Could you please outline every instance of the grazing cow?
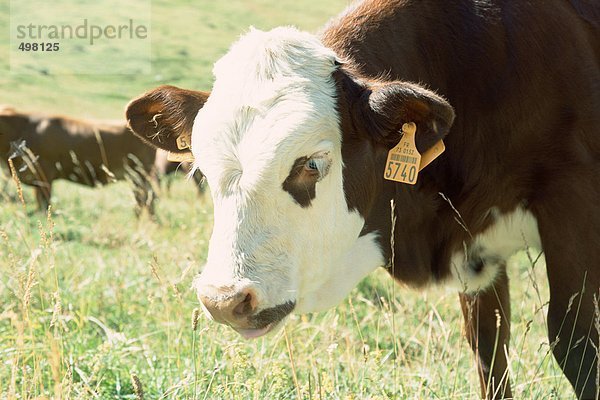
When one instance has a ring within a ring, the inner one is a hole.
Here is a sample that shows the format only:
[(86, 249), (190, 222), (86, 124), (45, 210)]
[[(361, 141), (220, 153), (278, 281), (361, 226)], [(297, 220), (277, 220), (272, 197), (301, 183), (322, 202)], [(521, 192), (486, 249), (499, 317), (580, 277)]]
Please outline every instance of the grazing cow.
[(142, 144), (138, 138), (132, 134), (124, 122), (118, 121), (87, 121), (72, 119), (68, 117), (19, 112), (9, 107), (2, 107), (0, 111), (0, 156), (5, 164), (10, 158), (19, 177), (23, 183), (34, 186), (39, 209), (47, 209), (51, 196), (52, 182), (58, 178), (89, 186), (104, 184), (127, 177), (134, 182), (134, 191), (139, 210), (146, 208), (153, 214), (154, 192), (152, 186), (156, 149)]
[[(509, 341), (510, 307), (505, 258), (520, 247), (540, 245), (546, 256), (550, 294), (547, 323), (553, 353), (579, 398), (596, 398), (598, 332), (594, 327), (594, 300), (600, 288), (600, 37), (597, 4), (582, 0), (512, 1), (490, 0), (367, 0), (350, 8), (316, 36), (289, 28), (247, 32), (214, 67), (215, 82), (211, 94), (162, 86), (130, 102), (126, 114), (131, 127), (142, 138), (173, 153), (193, 152), (196, 166), (205, 174), (213, 196), (215, 216), (206, 267), (193, 284), (204, 307), (215, 320), (229, 325), (246, 338), (258, 337), (276, 329), (290, 312), (304, 313), (333, 307), (368, 273), (384, 265), (397, 280), (419, 287), (434, 283), (458, 286), (469, 340), (478, 360), (483, 396), (510, 397), (506, 351)], [(417, 175), (418, 156), (410, 142), (414, 139), (424, 160), (440, 152), (442, 138), (447, 150)], [(394, 176), (409, 183), (399, 183), (384, 178)], [(178, 142), (188, 141), (191, 134), (191, 150)], [(387, 154), (401, 142), (404, 147)]]

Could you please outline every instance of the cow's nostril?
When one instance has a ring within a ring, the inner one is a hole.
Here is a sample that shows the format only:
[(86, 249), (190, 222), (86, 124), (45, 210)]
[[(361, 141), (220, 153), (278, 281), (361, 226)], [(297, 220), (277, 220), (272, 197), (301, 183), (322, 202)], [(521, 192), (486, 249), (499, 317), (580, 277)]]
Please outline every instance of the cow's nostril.
[(246, 296), (243, 299), (233, 310), (233, 315), (236, 317), (243, 317), (249, 315), (253, 310), (255, 301), (254, 297), (251, 292), (247, 292)]
[(230, 287), (217, 287), (210, 285), (197, 286), (198, 297), (208, 314), (216, 321), (222, 323), (237, 323), (244, 322), (243, 320), (257, 310), (259, 300), (255, 291), (251, 288), (247, 287), (238, 291), (234, 290)]

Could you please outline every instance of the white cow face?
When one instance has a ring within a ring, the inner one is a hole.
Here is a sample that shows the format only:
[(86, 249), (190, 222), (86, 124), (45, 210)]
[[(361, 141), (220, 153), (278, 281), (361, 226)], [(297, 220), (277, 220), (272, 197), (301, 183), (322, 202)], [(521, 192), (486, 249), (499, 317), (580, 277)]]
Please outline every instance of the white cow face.
[[(358, 213), (348, 210), (343, 189), (340, 127), (336, 110), (336, 90), (332, 75), (336, 67), (335, 54), (321, 45), (313, 36), (288, 29), (280, 29), (269, 33), (252, 31), (240, 40), (214, 67), (215, 83), (210, 97), (195, 119), (192, 137), (192, 150), (198, 168), (205, 174), (213, 196), (215, 220), (206, 267), (194, 283), (201, 299), (214, 318), (230, 324), (247, 336), (263, 333), (291, 311), (307, 312), (332, 306), (347, 294), (330, 288), (323, 292), (322, 285), (344, 275), (345, 256), (358, 237), (364, 222)], [(224, 291), (238, 296), (235, 306), (252, 314), (242, 318), (251, 325), (241, 325), (237, 317), (214, 311), (211, 297), (220, 297)]]
[[(131, 102), (126, 113), (132, 130), (144, 139), (172, 152), (183, 152), (175, 144), (175, 137), (191, 133), (191, 148), (196, 165), (206, 177), (213, 197), (215, 217), (206, 266), (193, 284), (205, 309), (214, 320), (228, 324), (247, 338), (260, 336), (274, 329), (292, 311), (302, 313), (325, 309), (337, 305), (366, 274), (385, 262), (375, 233), (360, 236), (365, 217), (348, 205), (344, 181), (347, 167), (342, 158), (342, 136), (340, 126), (339, 89), (333, 76), (340, 65), (334, 52), (322, 45), (316, 37), (290, 28), (279, 28), (267, 33), (253, 30), (241, 38), (214, 67), (215, 82), (212, 93), (193, 92), (167, 86), (156, 89)], [(390, 91), (388, 86), (379, 97)]]

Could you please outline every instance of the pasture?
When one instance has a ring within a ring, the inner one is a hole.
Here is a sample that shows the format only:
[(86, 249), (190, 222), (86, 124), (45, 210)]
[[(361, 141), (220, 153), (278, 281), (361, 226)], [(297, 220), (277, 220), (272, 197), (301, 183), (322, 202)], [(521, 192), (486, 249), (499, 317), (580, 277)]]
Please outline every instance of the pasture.
[[(189, 285), (206, 257), (212, 219), (210, 196), (199, 197), (192, 181), (176, 180), (170, 190), (162, 190), (155, 219), (135, 217), (133, 193), (125, 182), (91, 190), (61, 181), (56, 186), (53, 206), (47, 214), (35, 212), (34, 192), (5, 174), (0, 178), (0, 339), (0, 398), (14, 399), (478, 399), (479, 385), (472, 352), (463, 336), (463, 324), (456, 292), (434, 288), (422, 293), (395, 284), (383, 270), (369, 276), (339, 307), (320, 314), (293, 316), (283, 331), (254, 341), (243, 341), (233, 330), (211, 322), (196, 309), (200, 306)], [(6, 58), (0, 62), (0, 103), (9, 103), (25, 110), (42, 110), (81, 117), (121, 118), (125, 104), (133, 97), (162, 83), (196, 89), (210, 89), (212, 64), (250, 24), (263, 29), (288, 23), (313, 31), (346, 6), (346, 1), (237, 0), (225, 2), (156, 0), (152, 2), (152, 74), (135, 76), (37, 75), (11, 75)], [(572, 389), (554, 360), (546, 334), (547, 287), (543, 260), (535, 250), (515, 255), (509, 273), (512, 295), (511, 375), (515, 396), (524, 399), (573, 399)], [(0, 27), (8, 27), (8, 1), (0, 4)], [(8, 42), (1, 42), (0, 50), (7, 53)]]

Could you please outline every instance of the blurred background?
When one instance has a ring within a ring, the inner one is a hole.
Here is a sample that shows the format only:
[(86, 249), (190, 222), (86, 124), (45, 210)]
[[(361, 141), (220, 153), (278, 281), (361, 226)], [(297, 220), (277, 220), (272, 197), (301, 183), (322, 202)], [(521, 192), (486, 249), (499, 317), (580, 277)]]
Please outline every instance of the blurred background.
[[(294, 25), (304, 30), (315, 31), (331, 17), (340, 12), (350, 2), (346, 0), (314, 1), (270, 0), (253, 1), (235, 0), (224, 2), (181, 0), (151, 0), (150, 4), (151, 16), (150, 38), (151, 42), (151, 73), (128, 75), (47, 75), (42, 67), (30, 65), (31, 74), (10, 74), (9, 40), (0, 41), (0, 54), (6, 54), (0, 61), (0, 102), (7, 103), (29, 110), (43, 110), (54, 113), (68, 113), (75, 116), (93, 118), (122, 118), (125, 105), (130, 99), (153, 87), (164, 83), (194, 89), (210, 89), (212, 80), (212, 64), (226, 52), (231, 43), (251, 26), (265, 30), (281, 25)], [(0, 27), (7, 33), (10, 17), (10, 1), (4, 0), (0, 4)], [(123, 55), (115, 52), (112, 59), (108, 57), (104, 62), (110, 71), (110, 64), (123, 62)], [(93, 9), (104, 2), (91, 2), (84, 0), (74, 0), (72, 2)], [(110, 22), (110, 15), (116, 11), (106, 6), (106, 20)], [(64, 63), (77, 63), (77, 58), (65, 59)], [(87, 16), (91, 20), (98, 20), (94, 12)], [(60, 21), (61, 10), (56, 10), (56, 20)], [(136, 14), (129, 16), (135, 19)], [(123, 4), (126, 11), (128, 6)]]

